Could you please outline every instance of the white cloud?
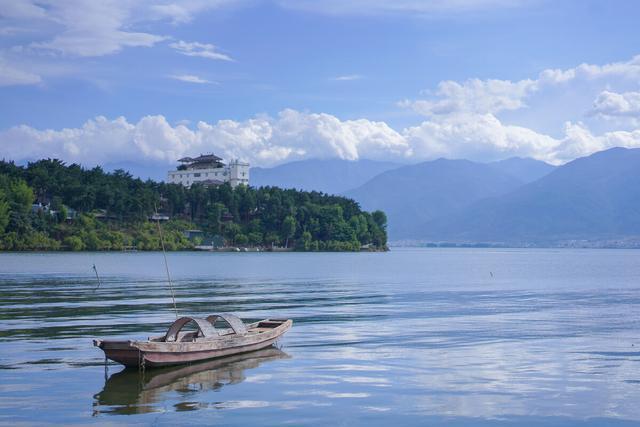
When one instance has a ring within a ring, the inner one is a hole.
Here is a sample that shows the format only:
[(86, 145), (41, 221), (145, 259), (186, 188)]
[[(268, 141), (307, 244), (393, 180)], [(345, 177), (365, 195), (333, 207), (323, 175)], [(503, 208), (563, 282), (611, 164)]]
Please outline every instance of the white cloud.
[[(4, 24), (11, 24), (12, 32), (37, 32), (39, 40), (22, 47), (24, 52), (45, 52), (80, 57), (97, 57), (116, 53), (127, 47), (150, 47), (168, 38), (164, 35), (143, 31), (136, 31), (135, 27), (148, 28), (148, 23), (168, 19), (174, 24), (181, 24), (191, 21), (196, 14), (206, 10), (241, 2), (241, 0), (186, 0), (170, 2), (158, 0), (135, 1), (127, 0), (106, 0), (96, 1), (74, 0), (0, 0), (0, 17), (4, 18)], [(190, 55), (229, 60), (228, 56), (215, 52), (213, 45), (200, 45)]]
[(600, 135), (595, 135), (582, 123), (566, 122), (563, 136), (557, 139), (525, 127), (504, 124), (492, 114), (460, 114), (449, 117), (440, 117), (424, 122), (418, 126), (407, 128), (403, 133), (412, 151), (413, 159), (433, 159), (438, 157), (461, 158), (476, 160), (496, 160), (515, 156), (536, 158), (553, 164), (561, 164), (571, 160), (613, 147), (640, 148), (640, 130), (606, 132)]
[(216, 83), (194, 75), (173, 75), (168, 77), (170, 77), (170, 78), (181, 81), (190, 83), (203, 84), (211, 84)]
[(583, 64), (576, 67), (564, 70), (556, 69), (548, 69), (541, 71), (536, 79), (525, 79), (517, 81), (490, 79), (485, 80), (475, 79), (469, 79), (461, 83), (454, 81), (446, 81), (440, 82), (435, 92), (425, 91), (427, 99), (405, 100), (399, 102), (400, 106), (410, 108), (422, 115), (429, 116), (462, 113), (493, 114), (510, 110), (518, 110), (527, 106), (526, 100), (544, 90), (577, 82), (608, 85), (611, 81), (637, 83), (640, 78), (640, 54), (628, 61), (618, 62), (603, 65)]
[(271, 165), (283, 161), (314, 157), (324, 158), (337, 157), (354, 160), (361, 157), (387, 159), (390, 155), (397, 158), (404, 156), (408, 149), (404, 137), (384, 123), (365, 120), (342, 121), (332, 115), (303, 113), (293, 110), (284, 110), (276, 117), (258, 116), (245, 121), (222, 120), (212, 124), (200, 121), (193, 130), (183, 125), (171, 126), (163, 116), (147, 116), (134, 124), (121, 117), (111, 121), (101, 116), (88, 121), (80, 128), (56, 130), (40, 130), (24, 125), (14, 127), (0, 133), (0, 145), (6, 158), (21, 160), (54, 157), (90, 165), (137, 159), (171, 164), (178, 158), (200, 152), (213, 151), (227, 159), (236, 158), (248, 160), (257, 165)]
[(495, 113), (505, 110), (516, 110), (525, 106), (524, 99), (537, 89), (536, 82), (528, 79), (515, 82), (491, 79), (490, 80), (470, 79), (462, 83), (451, 81), (444, 81), (439, 84), (433, 99), (410, 101), (406, 100), (401, 102), (401, 106), (409, 106), (417, 112), (426, 116), (443, 115), (462, 112), (473, 113)]
[(587, 80), (591, 80), (615, 77), (627, 79), (636, 80), (640, 78), (640, 55), (637, 55), (628, 61), (616, 62), (603, 65), (586, 64), (586, 63), (581, 64), (576, 67), (564, 70), (556, 69), (548, 69), (541, 72), (538, 79), (541, 84), (554, 84), (565, 83), (576, 79)]
[(352, 74), (348, 75), (343, 75), (332, 78), (331, 80), (338, 81), (348, 81), (359, 80), (363, 78), (363, 76), (358, 74)]
[(384, 159), (388, 157), (403, 158), (408, 154), (408, 146), (403, 136), (383, 122), (377, 122), (364, 119), (342, 121), (336, 117), (329, 114), (317, 113), (302, 113), (288, 108), (280, 113), (274, 129), (274, 141), (288, 141), (288, 146), (302, 158), (325, 157), (337, 157), (350, 160), (355, 160), (362, 157), (376, 159)]
[(134, 2), (121, 2), (110, 0), (91, 2), (77, 0), (57, 1), (22, 2), (35, 7), (42, 6), (43, 13), (33, 17), (25, 25), (36, 28), (41, 26), (53, 32), (53, 37), (45, 41), (33, 42), (28, 46), (32, 49), (56, 52), (65, 55), (87, 57), (101, 56), (115, 53), (126, 47), (149, 47), (165, 39), (166, 37), (149, 33), (132, 31)]
[(567, 123), (565, 129), (565, 137), (551, 155), (560, 162), (564, 162), (572, 160), (578, 157), (589, 155), (595, 152), (615, 147), (640, 148), (640, 130), (626, 131), (617, 131), (607, 132), (599, 136), (594, 135), (581, 123)]
[(592, 113), (607, 117), (623, 116), (632, 117), (640, 117), (640, 92), (632, 92), (618, 93), (605, 90), (600, 93), (594, 102)]
[(135, 160), (171, 165), (177, 158), (211, 151), (227, 159), (237, 158), (250, 161), (253, 165), (268, 166), (283, 162), (309, 158), (371, 159), (405, 161), (429, 160), (441, 157), (487, 160), (516, 156), (526, 156), (558, 164), (611, 147), (640, 147), (640, 131), (614, 131), (595, 136), (583, 123), (566, 123), (563, 137), (555, 138), (524, 127), (504, 124), (492, 114), (460, 114), (453, 117), (437, 117), (399, 132), (384, 123), (367, 120), (341, 120), (329, 114), (300, 112), (286, 108), (275, 117), (259, 116), (244, 121), (222, 120), (215, 123), (198, 122), (193, 129), (181, 124), (173, 126), (162, 116), (146, 116), (136, 123), (130, 123), (123, 116), (111, 121), (101, 116), (88, 121), (80, 128), (53, 130), (40, 130), (24, 125), (14, 127), (0, 133), (0, 143), (5, 157), (19, 161), (48, 157), (55, 157), (88, 165)]
[[(498, 159), (516, 155), (536, 158), (557, 164), (615, 146), (639, 147), (640, 135), (637, 127), (640, 122), (640, 92), (628, 88), (638, 88), (640, 81), (640, 55), (630, 60), (601, 65), (584, 64), (565, 70), (544, 70), (535, 78), (516, 81), (469, 79), (463, 82), (442, 81), (433, 92), (425, 91), (422, 99), (400, 101), (399, 105), (413, 110), (427, 118), (420, 124), (406, 129), (402, 132), (417, 159), (433, 158), (438, 156), (482, 160)], [(564, 123), (557, 134), (552, 135), (535, 130), (531, 123), (544, 124), (545, 120), (556, 128)], [(589, 120), (599, 129), (600, 135), (594, 135), (589, 129)], [(611, 119), (606, 123), (592, 120), (597, 117)], [(516, 125), (523, 118), (530, 127)], [(626, 123), (626, 131), (615, 127), (622, 123)], [(591, 107), (588, 103), (591, 96), (597, 98)], [(617, 92), (610, 88), (627, 88), (626, 91)], [(510, 123), (504, 123), (503, 115), (508, 117)]]
[(174, 49), (179, 53), (183, 55), (195, 57), (199, 57), (216, 60), (233, 61), (233, 59), (227, 55), (217, 51), (217, 46), (210, 44), (195, 42), (187, 42), (180, 40), (180, 41), (172, 43), (169, 46)]
[(415, 157), (423, 159), (431, 159), (439, 157), (479, 159), (489, 160), (515, 156), (532, 157), (550, 161), (555, 159), (549, 158), (549, 151), (559, 144), (554, 138), (544, 135), (523, 127), (503, 125), (493, 114), (458, 114), (451, 117), (439, 117), (423, 122), (418, 126), (407, 128), (404, 133), (411, 146)]
[(165, 39), (165, 37), (144, 33), (127, 32), (106, 28), (101, 30), (79, 31), (73, 30), (64, 33), (47, 42), (32, 43), (30, 47), (37, 49), (43, 49), (56, 51), (65, 55), (70, 55), (86, 57), (90, 57), (101, 56), (116, 53), (127, 47), (150, 47)]

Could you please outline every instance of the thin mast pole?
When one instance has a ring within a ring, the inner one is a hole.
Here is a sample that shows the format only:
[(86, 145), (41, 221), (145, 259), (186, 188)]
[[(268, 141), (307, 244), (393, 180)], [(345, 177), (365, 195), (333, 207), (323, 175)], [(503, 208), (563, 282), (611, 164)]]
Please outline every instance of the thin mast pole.
[(157, 207), (155, 208), (157, 224), (164, 260), (167, 277), (172, 299), (173, 305), (174, 310), (176, 318), (179, 318), (178, 314), (174, 291), (169, 269), (168, 264), (165, 248), (162, 231), (162, 229), (160, 225), (160, 221), (159, 216), (157, 211)]

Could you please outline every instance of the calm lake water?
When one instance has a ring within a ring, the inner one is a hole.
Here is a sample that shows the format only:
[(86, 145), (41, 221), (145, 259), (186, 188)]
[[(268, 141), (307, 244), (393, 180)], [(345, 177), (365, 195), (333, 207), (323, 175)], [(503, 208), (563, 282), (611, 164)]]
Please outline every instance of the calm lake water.
[[(60, 424), (259, 425), (408, 425), (640, 425), (640, 251), (601, 250), (396, 249), (386, 253), (225, 253), (172, 253), (168, 255), (180, 314), (203, 315), (226, 311), (254, 320), (272, 316), (293, 318), (294, 326), (277, 347), (235, 358), (140, 374), (110, 364), (105, 378), (103, 353), (92, 346), (92, 338), (138, 337), (164, 332), (174, 318), (161, 253), (0, 254), (0, 425)], [(98, 288), (91, 266), (95, 263), (104, 283)]]

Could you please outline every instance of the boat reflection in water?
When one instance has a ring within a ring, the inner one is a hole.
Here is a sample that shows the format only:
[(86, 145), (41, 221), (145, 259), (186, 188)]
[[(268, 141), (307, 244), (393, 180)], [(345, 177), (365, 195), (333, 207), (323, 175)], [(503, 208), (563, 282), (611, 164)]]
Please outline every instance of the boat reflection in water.
[[(256, 368), (265, 362), (279, 359), (290, 358), (288, 354), (273, 346), (261, 350), (190, 365), (141, 371), (134, 369), (125, 369), (110, 376), (106, 382), (102, 391), (94, 395), (93, 415), (97, 416), (102, 414), (121, 415), (139, 414), (159, 411), (156, 405), (172, 399), (169, 395), (174, 392), (184, 397), (197, 393), (217, 390), (226, 385), (237, 384), (245, 380), (245, 370)], [(202, 404), (181, 401), (174, 404), (177, 411), (199, 409)]]

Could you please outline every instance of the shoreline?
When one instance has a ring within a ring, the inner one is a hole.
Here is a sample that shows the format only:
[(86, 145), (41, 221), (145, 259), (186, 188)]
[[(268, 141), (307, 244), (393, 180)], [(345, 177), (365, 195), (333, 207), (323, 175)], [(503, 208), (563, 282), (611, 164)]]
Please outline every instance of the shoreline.
[[(231, 248), (209, 249), (196, 249), (198, 248), (187, 249), (166, 250), (165, 253), (366, 253), (389, 252), (391, 248), (373, 249), (362, 249), (358, 251), (338, 250), (298, 250), (291, 248), (280, 248), (275, 250), (258, 248), (240, 248), (235, 247)], [(0, 254), (42, 253), (134, 253), (150, 253), (163, 252), (159, 249), (145, 250), (85, 250), (77, 251), (58, 249), (32, 249), (30, 250), (0, 250)]]

